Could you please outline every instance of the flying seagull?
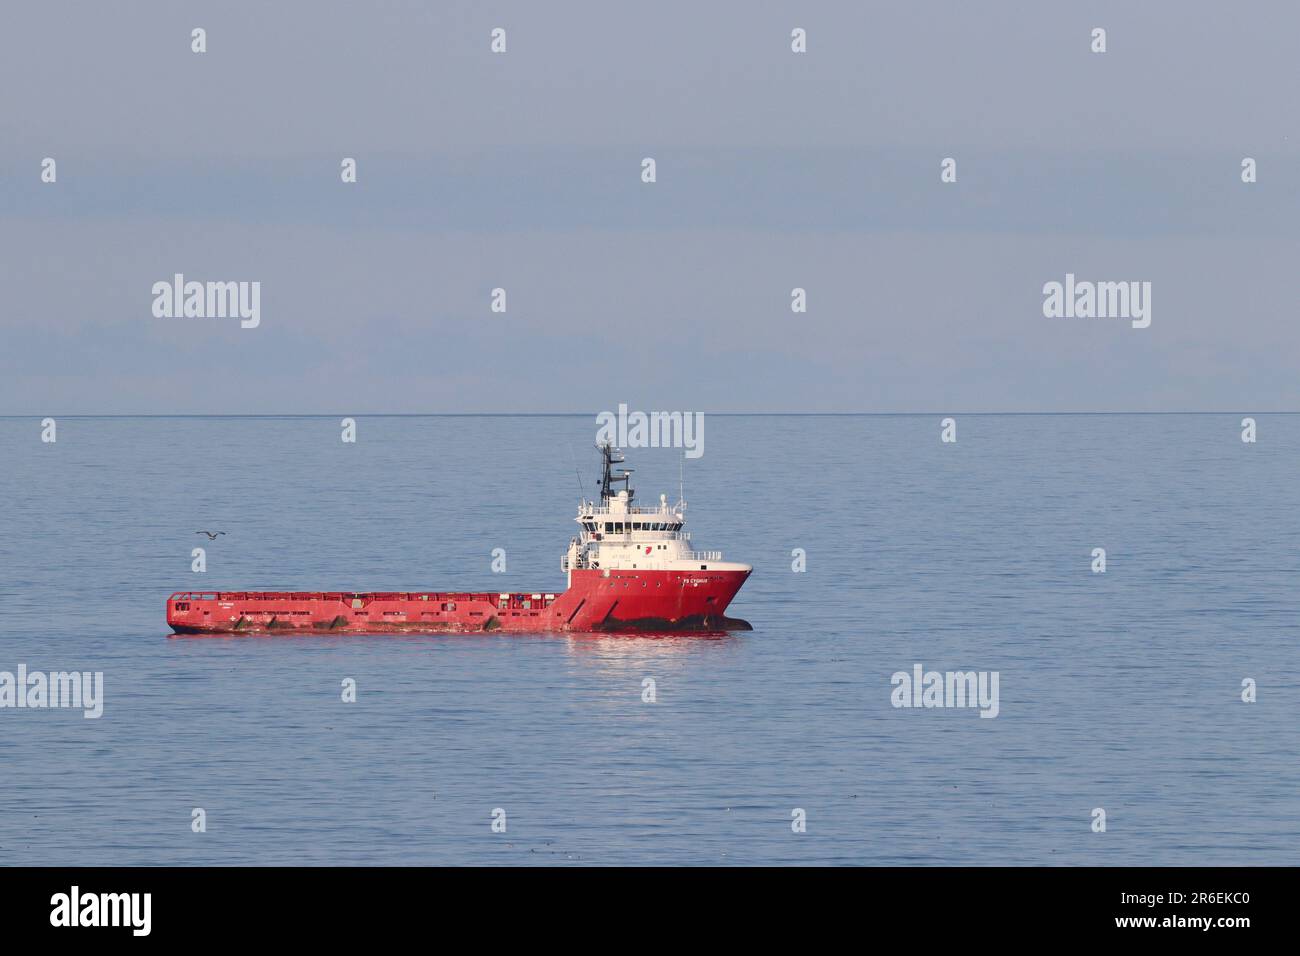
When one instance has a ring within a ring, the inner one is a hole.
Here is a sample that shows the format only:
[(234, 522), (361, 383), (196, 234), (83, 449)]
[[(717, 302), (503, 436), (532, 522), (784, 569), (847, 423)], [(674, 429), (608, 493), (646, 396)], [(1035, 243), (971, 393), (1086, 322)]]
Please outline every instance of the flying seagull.
[(193, 532), (196, 534), (202, 534), (207, 535), (210, 540), (215, 540), (217, 536), (227, 534), (224, 531), (212, 532), (204, 530)]

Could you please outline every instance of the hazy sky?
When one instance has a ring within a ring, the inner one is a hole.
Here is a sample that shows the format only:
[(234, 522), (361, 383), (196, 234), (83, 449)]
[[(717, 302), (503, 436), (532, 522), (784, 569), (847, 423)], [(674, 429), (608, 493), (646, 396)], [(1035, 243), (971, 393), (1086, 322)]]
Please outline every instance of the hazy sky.
[[(1298, 410), (1300, 213), (1300, 6), (1281, 3), (862, 3), (686, 2), (70, 3), (9, 3), (0, 31), (0, 414), (555, 411), (631, 408), (705, 411)], [(154, 318), (151, 285), (180, 272), (188, 279), (261, 282), (261, 327), (241, 330), (237, 319)], [(1042, 285), (1065, 278), (1152, 283), (1152, 326), (1135, 330), (1123, 319), (1045, 319)], [(340, 182), (341, 158), (356, 157), (359, 182)], [(191, 53), (191, 28), (206, 28), (208, 53)], [(807, 29), (808, 53), (790, 52), (792, 28)], [(942, 158), (957, 159), (958, 182), (940, 183)], [(488, 310), (493, 287), (507, 289), (507, 313)], [(491, 29), (507, 29), (507, 53), (489, 51)], [(790, 312), (794, 286), (807, 289), (808, 313)], [(1241, 160), (1256, 158), (1259, 182), (1241, 183)], [(1092, 28), (1107, 29), (1107, 53), (1090, 52)], [(658, 182), (640, 182), (644, 156), (656, 158)], [(45, 156), (57, 160), (57, 183), (39, 181)]]

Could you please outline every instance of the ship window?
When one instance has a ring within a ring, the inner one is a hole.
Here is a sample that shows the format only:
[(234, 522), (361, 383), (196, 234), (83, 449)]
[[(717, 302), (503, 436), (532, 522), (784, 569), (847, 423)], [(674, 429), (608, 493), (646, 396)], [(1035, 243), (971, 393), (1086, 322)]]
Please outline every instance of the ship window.
[(605, 522), (605, 534), (614, 533), (614, 524), (611, 522)]

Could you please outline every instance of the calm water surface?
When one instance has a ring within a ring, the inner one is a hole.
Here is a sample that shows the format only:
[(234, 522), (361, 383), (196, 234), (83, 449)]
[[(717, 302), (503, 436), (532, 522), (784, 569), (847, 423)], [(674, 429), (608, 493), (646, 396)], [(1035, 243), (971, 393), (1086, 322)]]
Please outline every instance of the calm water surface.
[[(723, 639), (543, 636), (168, 639), (163, 604), (170, 591), (190, 588), (558, 590), (582, 470), (589, 495), (595, 478), (594, 417), (361, 417), (357, 445), (342, 444), (338, 418), (64, 418), (55, 445), (42, 444), (36, 419), (0, 419), (0, 670), (103, 670), (106, 708), (98, 721), (69, 710), (0, 710), (0, 864), (442, 864), (447, 863), (1296, 864), (1300, 842), (1300, 501), (1300, 416), (1259, 416), (1259, 443), (1240, 442), (1240, 414), (1172, 416), (960, 416), (957, 445), (939, 443), (939, 416), (708, 417), (703, 459), (687, 462), (688, 525), (697, 545), (756, 566), (731, 610), (756, 629)], [(928, 669), (999, 671), (1001, 711), (893, 709), (890, 676), (918, 662)], [(679, 459), (673, 450), (630, 450), (641, 499), (676, 498)], [(191, 548), (207, 548), (208, 573), (190, 572)], [(1092, 548), (1107, 549), (1108, 572), (1090, 573)], [(491, 574), (491, 550), (506, 548), (508, 572)], [(207, 833), (191, 833), (192, 808), (207, 810)], [(1090, 832), (1094, 807), (1106, 808), (1107, 833)], [(341, 680), (356, 679), (358, 702), (341, 702)], [(492, 809), (506, 809), (507, 833), (490, 831)], [(1245, 677), (1258, 681), (1258, 702), (1240, 701)], [(807, 833), (791, 832), (792, 809), (807, 811)], [(642, 703), (643, 678), (656, 679), (658, 702)], [(807, 573), (791, 573), (794, 548), (807, 551)], [(200, 527), (230, 532), (211, 544), (193, 533)]]

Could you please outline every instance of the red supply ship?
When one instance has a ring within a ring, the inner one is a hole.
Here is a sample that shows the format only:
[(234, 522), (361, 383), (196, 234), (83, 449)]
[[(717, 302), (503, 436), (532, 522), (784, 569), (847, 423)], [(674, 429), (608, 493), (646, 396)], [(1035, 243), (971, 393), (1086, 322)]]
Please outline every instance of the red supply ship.
[(634, 506), (630, 469), (612, 467), (625, 459), (610, 446), (602, 445), (603, 469), (599, 502), (581, 501), (576, 519), (581, 529), (560, 564), (569, 581), (563, 593), (453, 592), (176, 592), (167, 600), (167, 622), (176, 634), (199, 635), (246, 633), (424, 633), (490, 631), (517, 632), (719, 631), (752, 629), (746, 621), (725, 617), (726, 609), (753, 569), (749, 565), (723, 561), (720, 551), (691, 551), (689, 533), (683, 531), (685, 502), (670, 507), (662, 494), (657, 508)]

